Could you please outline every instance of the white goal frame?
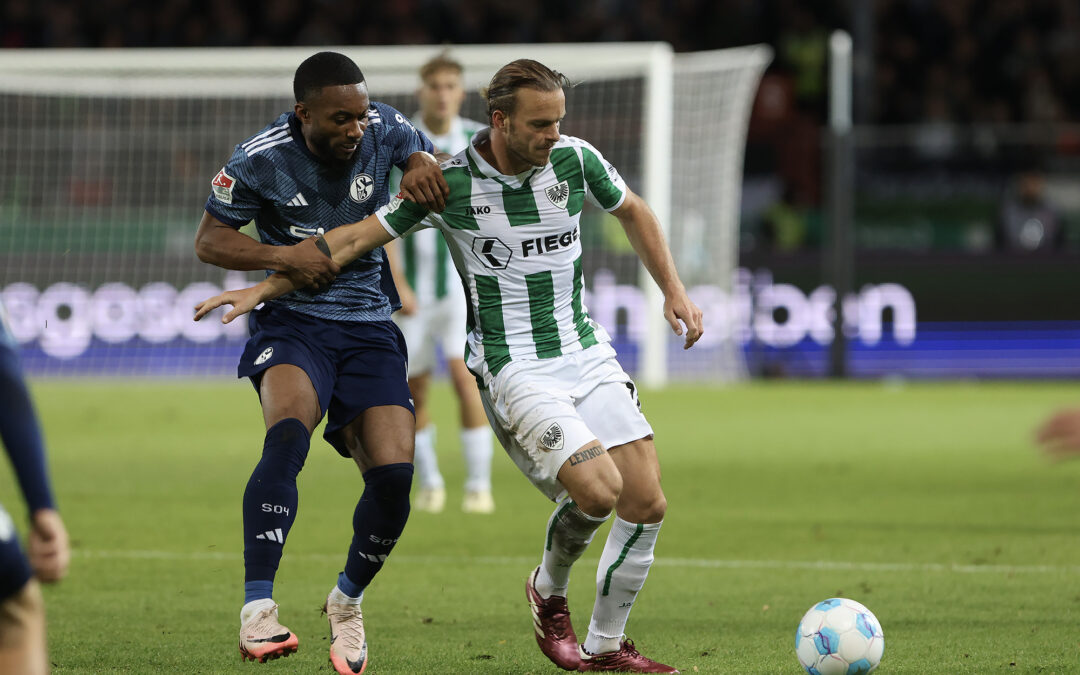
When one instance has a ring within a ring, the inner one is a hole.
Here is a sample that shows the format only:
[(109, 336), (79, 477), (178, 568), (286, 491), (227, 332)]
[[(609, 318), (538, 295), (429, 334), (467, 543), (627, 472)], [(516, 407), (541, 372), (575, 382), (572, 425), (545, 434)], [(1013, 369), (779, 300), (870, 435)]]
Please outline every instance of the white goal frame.
[[(451, 46), (242, 48), (0, 50), (0, 92), (50, 94), (129, 96), (190, 97), (193, 91), (204, 97), (265, 97), (268, 92), (289, 92), (297, 64), (317, 49), (337, 50), (353, 58), (361, 67), (372, 91), (377, 95), (415, 92), (419, 66), (446, 49), (464, 66), (466, 89), (481, 88), (498, 68), (516, 58), (533, 58), (576, 79), (630, 76), (643, 78), (642, 195), (654, 210), (667, 236), (671, 222), (674, 82), (680, 63), (693, 70), (724, 63), (754, 68), (753, 91), (773, 52), (765, 45), (676, 56), (668, 43), (598, 43), (580, 44), (455, 45)], [(639, 285), (646, 299), (647, 329), (640, 357), (637, 378), (648, 387), (661, 387), (667, 382), (670, 330), (662, 314), (663, 297), (642, 266)], [(717, 267), (725, 271), (737, 265), (737, 238), (743, 147), (733, 152), (718, 152), (717, 161), (725, 162), (723, 172), (737, 179), (724, 215), (717, 220), (734, 241), (730, 258)], [(740, 127), (743, 146), (753, 95), (749, 96), (743, 117), (732, 122)], [(730, 288), (730, 279), (718, 279), (719, 285)]]

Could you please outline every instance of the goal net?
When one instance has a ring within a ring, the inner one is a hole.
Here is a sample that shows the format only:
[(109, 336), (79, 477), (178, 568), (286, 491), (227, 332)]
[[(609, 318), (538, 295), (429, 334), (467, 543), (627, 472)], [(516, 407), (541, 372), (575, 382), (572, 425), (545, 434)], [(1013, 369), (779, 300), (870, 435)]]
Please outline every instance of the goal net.
[[(206, 296), (255, 281), (262, 273), (227, 272), (197, 261), (192, 240), (213, 178), (237, 144), (292, 107), (291, 79), (297, 65), (316, 48), (281, 49), (99, 50), (0, 50), (0, 262), (0, 294), (29, 372), (38, 375), (224, 375), (233, 373), (247, 332), (243, 322), (190, 321), (193, 304)], [(627, 44), (457, 46), (449, 53), (464, 64), (468, 97), (462, 114), (483, 120), (484, 110), (478, 91), (501, 65), (516, 58), (531, 57), (567, 74), (578, 85), (569, 90), (563, 132), (590, 140), (620, 171), (631, 188), (647, 199), (667, 229), (676, 262), (694, 299), (708, 312), (706, 338), (687, 355), (662, 318), (660, 296), (631, 250), (616, 219), (594, 208), (583, 214), (582, 235), (588, 305), (594, 317), (609, 329), (624, 365), (645, 384), (661, 385), (669, 378), (735, 380), (744, 374), (740, 337), (733, 333), (732, 279), (737, 256), (739, 205), (746, 126), (760, 75), (772, 56), (766, 46), (677, 55), (664, 43)], [(418, 68), (442, 47), (343, 48), (365, 72), (371, 96), (410, 115), (414, 112)]]

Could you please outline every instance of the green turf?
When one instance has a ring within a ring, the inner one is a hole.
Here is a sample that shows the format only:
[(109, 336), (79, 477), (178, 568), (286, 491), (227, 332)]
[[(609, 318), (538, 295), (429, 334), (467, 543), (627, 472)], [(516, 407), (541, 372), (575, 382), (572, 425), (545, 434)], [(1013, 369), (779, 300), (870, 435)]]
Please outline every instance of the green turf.
[[(656, 432), (670, 507), (651, 574), (627, 629), (644, 653), (692, 673), (798, 673), (792, 640), (799, 617), (816, 601), (840, 594), (870, 606), (883, 624), (887, 643), (880, 673), (1078, 672), (1080, 657), (1080, 463), (1050, 465), (1037, 456), (1030, 429), (1053, 408), (1080, 401), (1080, 391), (1070, 384), (816, 384), (760, 384), (726, 389), (675, 388), (641, 395)], [(301, 506), (276, 585), (282, 620), (300, 636), (300, 653), (269, 665), (241, 664), (235, 647), (242, 578), (239, 500), (261, 445), (261, 419), (255, 396), (244, 383), (213, 384), (46, 381), (34, 385), (50, 448), (52, 472), (75, 552), (69, 579), (46, 590), (54, 672), (327, 673), (327, 627), (318, 610), (342, 563), (361, 480), (355, 468), (318, 440), (300, 479)], [(557, 673), (536, 648), (522, 589), (525, 576), (538, 559), (549, 505), (500, 453), (493, 468), (498, 512), (492, 516), (459, 516), (461, 468), (449, 404), (437, 410), (440, 452), (449, 494), (446, 514), (413, 514), (400, 545), (364, 599), (373, 673)], [(580, 633), (587, 626), (599, 540), (577, 567), (569, 601)], [(19, 512), (9, 471), (0, 470), (0, 494), (10, 510)], [(448, 403), (445, 386), (434, 395)]]

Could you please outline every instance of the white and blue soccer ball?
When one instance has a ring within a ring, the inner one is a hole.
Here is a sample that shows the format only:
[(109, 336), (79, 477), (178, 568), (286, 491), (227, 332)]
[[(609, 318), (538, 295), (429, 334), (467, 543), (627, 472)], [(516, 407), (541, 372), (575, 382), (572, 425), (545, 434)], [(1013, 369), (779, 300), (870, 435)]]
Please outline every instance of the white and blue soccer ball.
[(874, 614), (862, 604), (846, 598), (832, 598), (818, 603), (809, 609), (800, 621), (795, 638), (795, 650), (800, 663), (810, 675), (864, 675), (876, 669), (882, 657), (884, 648), (884, 638), (881, 626)]

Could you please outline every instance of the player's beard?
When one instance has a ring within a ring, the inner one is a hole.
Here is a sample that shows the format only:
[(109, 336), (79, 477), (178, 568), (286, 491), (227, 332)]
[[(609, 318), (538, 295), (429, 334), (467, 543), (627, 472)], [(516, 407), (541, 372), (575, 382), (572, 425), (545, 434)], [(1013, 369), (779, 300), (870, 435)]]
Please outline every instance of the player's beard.
[(515, 137), (511, 127), (511, 133), (508, 134), (507, 143), (507, 150), (521, 161), (533, 167), (541, 167), (547, 164), (550, 158), (550, 148), (541, 159), (538, 155), (543, 152), (540, 148), (532, 149), (529, 146), (527, 141), (521, 141)]
[(359, 141), (357, 141), (357, 147), (347, 158), (339, 156), (330, 137), (316, 137), (310, 139), (309, 143), (313, 146), (314, 154), (325, 164), (331, 168), (341, 170), (346, 168), (352, 164), (359, 149)]

